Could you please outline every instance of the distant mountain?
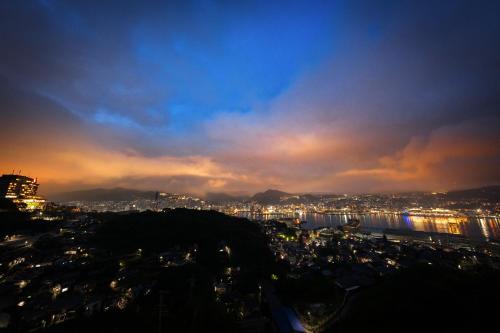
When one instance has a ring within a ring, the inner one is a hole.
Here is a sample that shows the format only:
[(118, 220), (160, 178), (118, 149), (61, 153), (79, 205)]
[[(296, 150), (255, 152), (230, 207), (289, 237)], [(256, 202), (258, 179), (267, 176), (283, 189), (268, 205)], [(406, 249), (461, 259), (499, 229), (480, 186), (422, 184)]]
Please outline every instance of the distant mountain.
[[(57, 202), (78, 201), (127, 201), (139, 199), (155, 199), (156, 191), (145, 191), (123, 188), (114, 188), (110, 189), (98, 188), (94, 189), (58, 193), (46, 196), (48, 200)], [(205, 195), (205, 199), (209, 201), (218, 203), (231, 202), (254, 201), (259, 203), (268, 205), (282, 203), (282, 204), (303, 203), (313, 202), (318, 200), (319, 196), (311, 194), (293, 194), (274, 189), (270, 189), (263, 192), (257, 193), (251, 197), (240, 195), (232, 195), (224, 193), (214, 192), (210, 192)], [(477, 199), (493, 201), (500, 201), (500, 185), (479, 188), (451, 191), (442, 195), (451, 200), (468, 200)]]
[(156, 191), (144, 191), (122, 188), (117, 188), (107, 189), (99, 188), (97, 189), (93, 189), (76, 191), (59, 193), (47, 196), (48, 200), (59, 202), (76, 201), (126, 201), (140, 199), (155, 199)]
[(451, 191), (446, 194), (447, 199), (457, 199), (455, 200), (464, 199), (479, 199), (493, 201), (500, 201), (500, 184), (495, 186), (488, 186), (479, 188), (462, 190)]
[(282, 191), (270, 189), (264, 192), (260, 192), (251, 197), (251, 200), (257, 202), (261, 204), (275, 204), (283, 201), (293, 195), (290, 194)]
[(205, 196), (205, 200), (212, 202), (218, 203), (233, 202), (239, 202), (248, 200), (250, 198), (247, 196), (240, 196), (217, 192), (208, 192)]
[(313, 202), (318, 201), (319, 197), (312, 194), (293, 194), (277, 190), (271, 189), (264, 192), (257, 193), (249, 200), (255, 201), (261, 204), (279, 204), (277, 203), (286, 204), (297, 204)]

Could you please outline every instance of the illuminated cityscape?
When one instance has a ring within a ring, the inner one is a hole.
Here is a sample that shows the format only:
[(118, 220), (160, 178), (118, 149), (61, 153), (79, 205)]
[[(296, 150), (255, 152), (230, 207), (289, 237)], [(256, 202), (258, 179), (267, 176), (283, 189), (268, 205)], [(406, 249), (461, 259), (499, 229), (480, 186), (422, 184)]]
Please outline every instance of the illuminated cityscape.
[[(203, 311), (217, 309), (212, 321), (195, 317), (194, 331), (202, 331), (201, 324), (225, 331), (252, 332), (326, 332), (342, 325), (357, 326), (342, 319), (346, 306), (402, 274), (450, 274), (464, 277), (485, 270), (494, 276), (500, 272), (500, 205), (497, 187), (450, 193), (407, 193), (384, 195), (291, 194), (270, 190), (247, 197), (198, 198), (192, 195), (121, 189), (101, 189), (59, 194), (59, 201), (28, 210), (17, 199), (36, 195), (37, 182), (21, 175), (5, 175), (11, 190), (4, 200), (13, 200), (14, 207), (3, 204), (3, 240), (1, 244), (2, 296), (6, 301), (2, 314), (2, 326), (20, 331), (87, 330), (115, 328), (115, 320), (126, 323), (121, 329), (166, 330), (165, 325), (184, 330), (183, 318), (193, 315), (189, 299), (202, 305)], [(13, 188), (22, 188), (25, 183), (35, 186), (15, 197)], [(206, 286), (198, 285), (191, 279), (201, 279)], [(191, 282), (185, 283), (186, 273)], [(32, 213), (21, 215), (22, 210)]]
[(181, 332), (261, 333), (440, 332), (475, 332), (498, 326), (495, 302), (500, 296), (500, 1), (478, 0), (357, 0), (353, 1), (289, 0), (192, 0), (144, 1), (118, 0), (3, 0), (0, 9), (0, 333)]

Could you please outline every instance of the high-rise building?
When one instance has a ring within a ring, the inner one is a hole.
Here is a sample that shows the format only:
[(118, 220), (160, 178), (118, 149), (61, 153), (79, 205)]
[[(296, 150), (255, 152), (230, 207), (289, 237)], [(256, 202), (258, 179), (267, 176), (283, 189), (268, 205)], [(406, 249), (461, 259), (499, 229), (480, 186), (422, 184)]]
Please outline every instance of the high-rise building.
[(35, 209), (42, 208), (45, 201), (44, 199), (36, 195), (39, 185), (36, 179), (20, 175), (10, 174), (5, 174), (0, 177), (0, 197), (10, 199), (17, 204), (22, 204), (27, 209)]

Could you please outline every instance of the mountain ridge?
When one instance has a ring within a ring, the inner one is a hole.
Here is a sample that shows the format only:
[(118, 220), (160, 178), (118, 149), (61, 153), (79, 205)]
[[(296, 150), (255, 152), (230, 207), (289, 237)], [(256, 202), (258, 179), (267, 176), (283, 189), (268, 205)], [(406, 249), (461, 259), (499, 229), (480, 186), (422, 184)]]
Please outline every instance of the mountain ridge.
[[(48, 200), (59, 202), (78, 201), (123, 201), (141, 199), (154, 199), (156, 195), (157, 191), (151, 190), (139, 190), (119, 187), (113, 188), (97, 188), (56, 193), (46, 196)], [(239, 194), (230, 194), (222, 192), (208, 192), (203, 196), (205, 200), (218, 203), (229, 202), (252, 201), (262, 204), (292, 203), (306, 201), (314, 201), (321, 196), (317, 194), (305, 193), (290, 193), (275, 189), (268, 189), (262, 192), (258, 192), (251, 196)], [(439, 194), (451, 199), (475, 199), (500, 200), (500, 184), (467, 189), (455, 190)], [(321, 194), (325, 196), (330, 194)]]
[(61, 192), (46, 196), (48, 199), (57, 202), (80, 201), (124, 201), (140, 199), (154, 199), (156, 195), (157, 191), (145, 191), (118, 187), (113, 188), (99, 188), (66, 192)]

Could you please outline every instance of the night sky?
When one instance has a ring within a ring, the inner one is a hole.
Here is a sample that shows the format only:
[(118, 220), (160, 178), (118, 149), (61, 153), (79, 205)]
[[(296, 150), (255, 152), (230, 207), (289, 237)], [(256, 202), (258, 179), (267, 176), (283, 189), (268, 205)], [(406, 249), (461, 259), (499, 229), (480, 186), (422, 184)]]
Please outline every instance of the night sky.
[(500, 1), (281, 1), (51, 1), (5, 0), (0, 3), (0, 172), (21, 171), (40, 180), (42, 193), (96, 187), (125, 187), (202, 194), (206, 192), (250, 193), (271, 187), (294, 192), (363, 192), (417, 190), (439, 191), (500, 183)]

